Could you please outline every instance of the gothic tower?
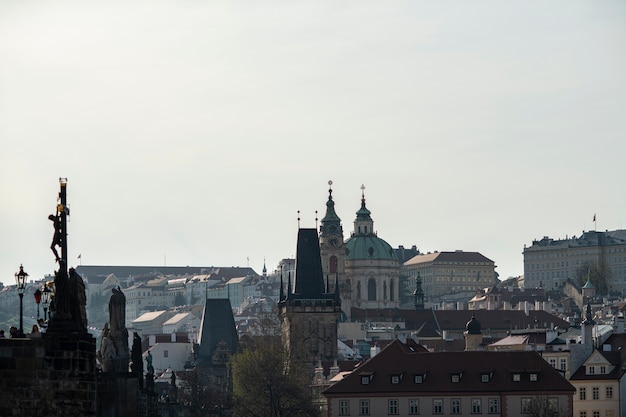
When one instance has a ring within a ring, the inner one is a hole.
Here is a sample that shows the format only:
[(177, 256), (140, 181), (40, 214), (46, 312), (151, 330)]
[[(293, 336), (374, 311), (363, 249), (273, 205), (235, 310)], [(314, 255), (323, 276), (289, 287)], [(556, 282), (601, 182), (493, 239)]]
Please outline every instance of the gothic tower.
[(332, 196), (332, 181), (328, 181), (329, 187), (328, 191), (329, 195), (326, 204), (326, 212), (324, 217), (321, 221), (320, 232), (320, 249), (322, 264), (323, 275), (327, 283), (327, 291), (330, 284), (338, 280), (339, 284), (340, 296), (342, 300), (342, 311), (346, 312), (349, 308), (350, 292), (350, 281), (346, 282), (345, 273), (345, 251), (344, 238), (341, 220), (335, 212), (334, 203)]
[(281, 286), (281, 295), (278, 307), (282, 328), (282, 333), (286, 343), (291, 352), (295, 354), (298, 360), (314, 367), (319, 361), (332, 362), (337, 359), (337, 335), (341, 304), (338, 281), (335, 276), (334, 292), (329, 292), (329, 284), (324, 282), (318, 235), (316, 229), (300, 229), (298, 235), (296, 258), (295, 288), (291, 289), (291, 278), (285, 292)]

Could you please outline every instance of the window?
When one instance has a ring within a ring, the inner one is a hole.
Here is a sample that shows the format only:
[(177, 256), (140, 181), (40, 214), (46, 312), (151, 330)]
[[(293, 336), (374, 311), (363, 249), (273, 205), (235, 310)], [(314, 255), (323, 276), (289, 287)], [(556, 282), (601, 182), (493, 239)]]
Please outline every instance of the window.
[(369, 384), (370, 380), (369, 376), (362, 376), (361, 379), (361, 384), (365, 385)]
[(519, 373), (515, 373), (514, 375), (513, 373), (513, 381), (515, 382), (519, 382), (521, 379), (521, 375)]
[(600, 417), (600, 411), (593, 411), (592, 414), (593, 412), (593, 417)]
[(360, 400), (360, 415), (369, 415), (370, 413), (370, 405), (369, 400)]
[(535, 373), (531, 373), (529, 376), (530, 381), (535, 382), (537, 381), (537, 374)]
[(588, 369), (588, 374), (592, 375), (595, 374), (595, 366), (589, 366)]
[(168, 352), (169, 354), (168, 350), (165, 350), (163, 351), (164, 357), (168, 357)]
[(420, 384), (424, 382), (423, 381), (424, 378), (422, 374), (419, 374), (414, 376), (414, 381), (416, 384)]
[(481, 382), (485, 383), (489, 382), (490, 378), (490, 374), (488, 374), (484, 373), (486, 374), (481, 374)]
[(433, 414), (443, 414), (443, 400), (441, 399), (434, 399), (433, 402)]
[(454, 383), (458, 383), (460, 380), (460, 375), (458, 374), (453, 374), (451, 377), (451, 381)]
[(450, 413), (453, 414), (461, 414), (461, 400), (459, 399), (451, 399), (451, 408)]
[(399, 410), (398, 401), (397, 399), (391, 399), (389, 400), (388, 401), (388, 414), (391, 415), (395, 415), (399, 414)]
[(560, 358), (560, 370), (565, 371), (567, 370), (567, 359), (565, 358)]
[(586, 389), (585, 387), (581, 387), (580, 389), (579, 387), (579, 400), (586, 400)]
[(349, 405), (349, 401), (347, 400), (340, 400), (339, 403), (339, 415), (342, 416), (346, 416), (350, 415)]
[(399, 384), (401, 379), (401, 376), (399, 375), (392, 375), (391, 378), (391, 383), (394, 384)]
[(557, 363), (556, 358), (549, 358), (549, 360), (548, 361), (551, 367), (556, 369), (557, 365)]
[(587, 417), (587, 412), (585, 411), (581, 411), (580, 410), (579, 417)]
[(594, 400), (598, 400), (599, 398), (599, 388), (597, 387), (592, 387), (592, 399)]
[(417, 399), (409, 399), (409, 414), (412, 415), (417, 415), (420, 413), (419, 408), (419, 400)]
[(600, 374), (606, 374), (606, 366), (600, 366)]
[(531, 408), (531, 398), (521, 398), (521, 411), (523, 414), (527, 414), (530, 412)]
[(613, 397), (613, 387), (611, 386), (606, 386), (606, 392), (605, 390), (606, 398), (607, 399), (612, 399)]
[(498, 414), (500, 413), (499, 404), (499, 398), (489, 398), (488, 401), (488, 413), (493, 414)]
[(472, 399), (471, 413), (474, 414), (478, 414), (482, 413), (481, 408), (481, 399)]
[(605, 417), (614, 417), (614, 410), (606, 410), (605, 413)]

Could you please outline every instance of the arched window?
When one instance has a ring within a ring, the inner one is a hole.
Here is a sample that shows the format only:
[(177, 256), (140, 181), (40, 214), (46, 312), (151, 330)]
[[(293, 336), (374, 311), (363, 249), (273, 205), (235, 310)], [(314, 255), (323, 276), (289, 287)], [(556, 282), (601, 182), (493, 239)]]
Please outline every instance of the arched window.
[(376, 293), (376, 282), (374, 278), (370, 278), (368, 281), (368, 301), (376, 301), (377, 298)]
[(361, 298), (361, 282), (359, 282), (361, 281), (357, 282), (357, 300), (360, 300)]
[(329, 264), (330, 273), (333, 274), (337, 273), (338, 271), (337, 272), (338, 261), (336, 256), (331, 256), (329, 260)]

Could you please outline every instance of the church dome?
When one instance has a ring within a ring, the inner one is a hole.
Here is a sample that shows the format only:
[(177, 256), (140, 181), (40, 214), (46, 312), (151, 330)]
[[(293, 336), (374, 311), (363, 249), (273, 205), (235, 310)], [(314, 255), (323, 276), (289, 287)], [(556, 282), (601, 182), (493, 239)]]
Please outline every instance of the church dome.
[(474, 315), (472, 315), (472, 318), (468, 321), (466, 325), (466, 329), (468, 334), (481, 334), (481, 326), (480, 322), (476, 319)]
[(397, 257), (392, 248), (387, 242), (373, 234), (367, 235), (354, 235), (345, 242), (346, 254), (346, 260), (362, 259), (383, 260), (393, 260), (397, 261)]

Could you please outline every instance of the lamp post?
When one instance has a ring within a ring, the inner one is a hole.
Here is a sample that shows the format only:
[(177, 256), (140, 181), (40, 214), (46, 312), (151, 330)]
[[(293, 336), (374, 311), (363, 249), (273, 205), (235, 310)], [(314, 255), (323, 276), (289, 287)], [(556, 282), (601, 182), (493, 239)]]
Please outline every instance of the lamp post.
[(44, 314), (44, 321), (48, 320), (47, 319), (47, 314), (48, 306), (50, 302), (50, 296), (51, 292), (47, 285), (45, 283), (43, 288), (42, 295), (42, 299)]
[(20, 298), (20, 324), (18, 332), (18, 337), (24, 337), (23, 326), (23, 298), (25, 287), (26, 277), (27, 279), (28, 275), (23, 269), (23, 267), (21, 264), (19, 272), (15, 273), (16, 282), (17, 286), (18, 294)]
[(37, 305), (37, 320), (39, 320), (40, 316), (40, 312), (39, 307), (41, 300), (42, 294), (41, 290), (37, 289), (34, 294), (35, 301)]

